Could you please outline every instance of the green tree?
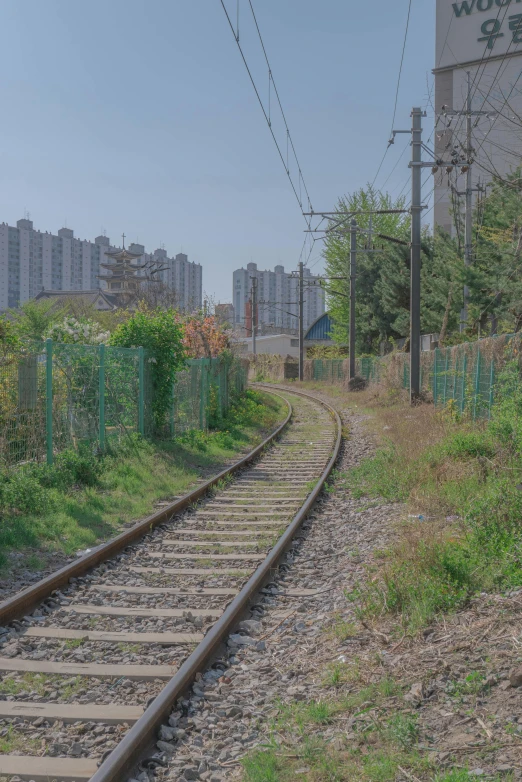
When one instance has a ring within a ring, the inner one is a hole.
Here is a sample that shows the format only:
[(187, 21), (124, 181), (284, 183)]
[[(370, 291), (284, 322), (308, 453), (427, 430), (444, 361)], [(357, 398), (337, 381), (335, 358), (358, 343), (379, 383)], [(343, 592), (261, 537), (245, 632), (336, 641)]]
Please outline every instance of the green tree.
[(485, 334), (489, 331), (519, 331), (522, 326), (522, 188), (521, 171), (519, 170), (506, 179), (494, 181), (489, 195), (478, 205), (475, 215), (476, 236), (473, 265), (467, 271), (467, 279), (470, 290), (470, 324), (473, 330)]
[(47, 300), (37, 301), (33, 300), (29, 300), (21, 304), (18, 309), (9, 309), (9, 317), (12, 321), (16, 332), (21, 339), (26, 342), (38, 342), (42, 340), (49, 329), (53, 324), (63, 319), (65, 314), (65, 308), (57, 305), (55, 301)]
[(185, 363), (185, 350), (183, 344), (183, 329), (175, 310), (149, 309), (141, 304), (138, 310), (116, 328), (110, 339), (110, 345), (125, 347), (143, 347), (146, 352), (146, 359), (152, 385), (152, 416), (155, 430), (160, 431), (165, 423), (167, 414), (172, 402), (172, 391), (176, 373)]
[[(357, 320), (357, 351), (366, 353), (378, 350), (379, 342), (393, 336), (403, 335), (392, 326), (403, 308), (399, 302), (396, 312), (389, 301), (385, 306), (382, 297), (382, 269), (387, 259), (395, 259), (396, 246), (375, 236), (373, 240), (379, 248), (384, 247), (383, 253), (363, 253), (368, 240), (367, 234), (359, 233), (358, 239), (357, 300), (356, 312)], [(390, 195), (381, 193), (370, 186), (338, 200), (336, 217), (330, 222), (329, 228), (338, 223), (350, 212), (359, 211), (363, 213), (375, 210), (400, 209), (404, 207), (404, 200), (393, 201)], [(326, 277), (348, 277), (350, 260), (349, 218), (339, 226), (343, 233), (336, 230), (327, 235), (324, 251)], [(328, 308), (334, 323), (333, 339), (337, 342), (346, 345), (349, 335), (349, 280), (327, 280)], [(410, 223), (408, 214), (387, 214), (372, 216), (372, 231), (408, 241)], [(369, 230), (370, 218), (369, 214), (357, 215), (358, 226), (364, 230)], [(399, 270), (395, 285), (400, 288), (403, 270)], [(389, 278), (393, 276), (390, 269)]]

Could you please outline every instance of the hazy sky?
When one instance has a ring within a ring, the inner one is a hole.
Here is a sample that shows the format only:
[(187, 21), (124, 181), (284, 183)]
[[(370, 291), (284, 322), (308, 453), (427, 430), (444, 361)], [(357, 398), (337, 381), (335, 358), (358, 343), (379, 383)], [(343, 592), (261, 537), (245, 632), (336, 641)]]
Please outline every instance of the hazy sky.
[[(232, 272), (252, 260), (265, 269), (282, 262), (288, 270), (295, 269), (303, 239), (304, 222), (244, 67), (219, 0), (0, 0), (0, 72), (2, 184), (0, 191), (0, 220), (13, 224), (28, 210), (36, 228), (55, 232), (66, 223), (81, 238), (92, 239), (104, 229), (115, 244), (124, 230), (130, 241), (140, 240), (149, 251), (163, 244), (170, 255), (182, 250), (204, 267), (204, 290), (221, 301), (231, 300)], [(408, 0), (253, 0), (275, 79), (315, 210), (333, 209), (337, 198), (373, 180), (389, 136)], [(396, 123), (396, 127), (409, 128), (411, 105), (426, 106), (434, 61), (434, 0), (414, 0)], [(240, 0), (239, 35), (266, 103), (268, 96), (268, 76), (249, 16), (248, 0)], [(390, 178), (386, 188), (398, 194), (409, 176), (407, 151)], [(383, 184), (409, 139), (401, 135), (389, 154), (376, 185)], [(235, 24), (237, 0), (225, 0)], [(320, 252), (318, 243), (309, 263), (317, 262)], [(433, 112), (428, 105), (427, 138)], [(274, 130), (281, 130), (274, 113)]]

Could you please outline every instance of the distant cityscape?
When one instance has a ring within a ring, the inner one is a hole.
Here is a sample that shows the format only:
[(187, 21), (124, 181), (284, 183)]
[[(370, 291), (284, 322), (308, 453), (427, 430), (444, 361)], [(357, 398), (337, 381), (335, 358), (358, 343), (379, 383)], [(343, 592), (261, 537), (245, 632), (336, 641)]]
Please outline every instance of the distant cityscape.
[[(234, 324), (237, 329), (246, 328), (247, 332), (251, 329), (251, 300), (252, 278), (257, 279), (257, 322), (260, 328), (260, 334), (269, 329), (272, 333), (296, 331), (298, 327), (298, 280), (295, 273), (285, 272), (283, 265), (277, 265), (273, 270), (259, 271), (256, 263), (249, 263), (246, 268), (237, 269), (233, 274), (233, 300)], [(303, 327), (306, 331), (325, 311), (325, 292), (320, 283), (320, 277), (314, 276), (306, 266), (304, 272), (304, 306)]]
[[(60, 228), (56, 234), (34, 228), (32, 220), (28, 216), (17, 221), (16, 227), (0, 223), (0, 311), (17, 307), (31, 299), (81, 298), (100, 310), (125, 305), (123, 287), (135, 291), (154, 282), (161, 283), (163, 288), (172, 291), (174, 306), (185, 312), (203, 308), (202, 265), (188, 261), (187, 254), (179, 253), (171, 258), (163, 247), (148, 253), (143, 245), (133, 242), (124, 247), (124, 235), (120, 245), (114, 245), (106, 235), (98, 235), (93, 241), (76, 238), (70, 227)], [(215, 313), (219, 322), (234, 330), (239, 337), (252, 336), (252, 278), (257, 280), (257, 314), (258, 334), (296, 334), (298, 327), (298, 280), (295, 273), (288, 273), (281, 264), (270, 270), (260, 270), (255, 262), (233, 272), (233, 297), (230, 303), (216, 304)], [(308, 329), (325, 313), (325, 293), (317, 278), (305, 267), (304, 330)], [(127, 271), (122, 273), (125, 263)]]
[[(5, 223), (0, 223), (0, 311), (18, 306), (26, 301), (37, 297), (41, 298), (62, 292), (74, 295), (80, 292), (103, 295), (108, 289), (107, 281), (99, 279), (103, 272), (103, 265), (112, 262), (106, 255), (117, 252), (122, 248), (111, 244), (109, 237), (104, 235), (98, 236), (92, 241), (75, 238), (71, 228), (62, 228), (55, 234), (34, 229), (32, 220), (25, 218), (17, 221), (15, 228)], [(132, 242), (126, 249), (136, 256), (136, 264), (143, 267), (136, 272), (137, 277), (154, 272), (153, 278), (176, 292), (177, 306), (186, 311), (202, 308), (202, 266), (189, 261), (186, 254), (180, 253), (170, 258), (165, 249), (161, 248), (147, 254), (143, 245)]]

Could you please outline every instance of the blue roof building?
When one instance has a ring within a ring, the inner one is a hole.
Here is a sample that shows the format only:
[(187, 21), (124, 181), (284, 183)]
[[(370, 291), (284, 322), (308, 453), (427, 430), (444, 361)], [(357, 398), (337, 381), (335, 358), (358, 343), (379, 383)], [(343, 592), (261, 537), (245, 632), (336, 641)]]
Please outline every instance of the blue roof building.
[(333, 324), (329, 313), (324, 313), (313, 323), (305, 334), (304, 337), (305, 342), (309, 342), (327, 344), (333, 344), (332, 334), (333, 328)]

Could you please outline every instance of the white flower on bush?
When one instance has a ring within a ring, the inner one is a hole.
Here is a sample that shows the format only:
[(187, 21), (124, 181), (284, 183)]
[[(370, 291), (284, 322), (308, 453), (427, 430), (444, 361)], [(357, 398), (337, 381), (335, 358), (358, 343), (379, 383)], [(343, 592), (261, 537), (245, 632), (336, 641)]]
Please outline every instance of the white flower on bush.
[(68, 316), (62, 321), (53, 325), (47, 332), (46, 337), (51, 339), (56, 342), (69, 344), (78, 342), (89, 345), (95, 345), (107, 342), (110, 336), (109, 332), (102, 331), (99, 324), (91, 320), (86, 319), (78, 320), (72, 316)]

